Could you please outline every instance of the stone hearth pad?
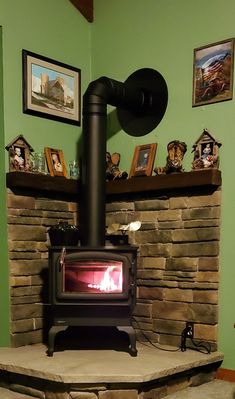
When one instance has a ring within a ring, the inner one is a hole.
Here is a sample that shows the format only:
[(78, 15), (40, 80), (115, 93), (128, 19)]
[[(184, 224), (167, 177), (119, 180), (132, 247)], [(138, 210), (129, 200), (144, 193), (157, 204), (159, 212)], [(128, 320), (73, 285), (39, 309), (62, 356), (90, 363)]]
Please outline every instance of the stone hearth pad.
[[(127, 383), (137, 383), (146, 382), (169, 376), (189, 370), (193, 368), (207, 365), (223, 361), (223, 354), (219, 352), (214, 352), (210, 354), (204, 354), (188, 349), (184, 352), (179, 351), (171, 352), (159, 350), (148, 344), (144, 344), (138, 343), (137, 347), (138, 351), (137, 357), (131, 357), (129, 353), (112, 350), (67, 350), (54, 353), (54, 357), (48, 357), (46, 354), (47, 347), (42, 344), (33, 345), (16, 348), (0, 348), (0, 370), (48, 380), (51, 381), (65, 383)], [(170, 347), (171, 350), (175, 348)]]

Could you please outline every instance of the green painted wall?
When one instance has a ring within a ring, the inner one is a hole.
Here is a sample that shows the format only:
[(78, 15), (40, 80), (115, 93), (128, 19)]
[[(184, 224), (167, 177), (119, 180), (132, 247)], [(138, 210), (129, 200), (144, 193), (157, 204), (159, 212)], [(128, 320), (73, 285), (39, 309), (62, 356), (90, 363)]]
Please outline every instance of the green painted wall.
[[(0, 290), (0, 318), (1, 322), (0, 335), (0, 343), (7, 346), (9, 343), (9, 283), (7, 261), (7, 234), (1, 234), (1, 267)], [(0, 154), (1, 152), (0, 161), (0, 231), (2, 232), (6, 231), (6, 200), (5, 177), (5, 172), (4, 155), (2, 155), (2, 150), (4, 147), (4, 123), (3, 100), (3, 68), (2, 33), (2, 27), (0, 27)]]
[[(17, 135), (22, 134), (31, 145), (35, 151), (41, 151), (46, 146), (63, 149), (66, 163), (71, 159), (76, 158), (78, 144), (81, 131), (81, 127), (23, 114), (22, 109), (22, 48), (81, 69), (82, 83), (82, 94), (91, 79), (90, 56), (90, 25), (86, 20), (68, 0), (0, 0), (0, 24), (2, 28), (2, 44), (0, 54), (0, 179), (0, 211), (1, 231), (6, 231), (6, 202), (5, 175), (4, 164), (8, 172), (8, 155), (4, 146), (13, 140)], [(1, 243), (1, 267), (0, 290), (0, 318), (1, 322), (0, 333), (0, 346), (9, 345), (8, 296), (7, 242), (2, 234)], [(3, 74), (3, 88), (1, 78)], [(4, 108), (4, 120), (3, 117), (3, 106)]]
[[(71, 125), (23, 114), (21, 94), (22, 85), (21, 52), (23, 48), (80, 68), (82, 72), (82, 94), (90, 81), (104, 75), (118, 80), (123, 81), (134, 71), (143, 67), (151, 67), (161, 72), (167, 82), (169, 91), (169, 102), (165, 117), (156, 129), (146, 136), (134, 138), (121, 131), (111, 107), (109, 115), (108, 150), (121, 152), (121, 168), (129, 171), (134, 149), (137, 144), (158, 142), (156, 165), (161, 166), (165, 165), (167, 143), (174, 138), (187, 142), (188, 148), (185, 158), (185, 169), (190, 171), (192, 158), (191, 149), (204, 128), (208, 128), (217, 139), (222, 142), (220, 167), (223, 177), (223, 197), (221, 239), (221, 260), (219, 349), (225, 353), (223, 367), (235, 369), (235, 364), (234, 293), (235, 269), (234, 265), (235, 249), (233, 242), (233, 222), (235, 218), (235, 209), (233, 197), (235, 190), (232, 183), (231, 170), (235, 137), (235, 100), (195, 108), (191, 107), (193, 48), (235, 36), (234, 14), (235, 4), (233, 0), (226, 0), (222, 3), (218, 0), (199, 1), (186, 0), (94, 0), (95, 10), (95, 22), (90, 25), (67, 0), (0, 0), (0, 25), (2, 25), (3, 71), (3, 90), (0, 90), (0, 160), (3, 172), (6, 153), (3, 147), (19, 134), (23, 134), (36, 151), (41, 150), (46, 146), (63, 148), (66, 162), (75, 157), (79, 143), (81, 128)], [(0, 345), (8, 345), (8, 307), (7, 242), (1, 241), (2, 277), (0, 283), (0, 314), (1, 320)], [(5, 174), (0, 172), (0, 213), (1, 227), (6, 226), (5, 192)], [(2, 102), (4, 107), (4, 126), (3, 121)], [(0, 85), (2, 68), (0, 63)]]
[(82, 93), (90, 81), (90, 26), (86, 20), (68, 0), (23, 0), (19, 1), (11, 0), (0, 0), (0, 23), (3, 27), (4, 97), (5, 129), (5, 141), (7, 145), (17, 134), (22, 134), (37, 152), (47, 146), (63, 149), (66, 161), (76, 156), (76, 148), (74, 144), (80, 135), (81, 127), (23, 114), (22, 109), (22, 66), (21, 51), (25, 49), (81, 69), (82, 81)]
[(191, 149), (193, 144), (206, 127), (215, 138), (222, 142), (220, 167), (223, 178), (223, 197), (221, 239), (221, 262), (219, 340), (219, 349), (224, 352), (225, 356), (223, 367), (235, 369), (235, 330), (233, 326), (235, 319), (234, 311), (235, 297), (234, 291), (235, 273), (235, 248), (233, 234), (233, 228), (235, 220), (235, 190), (231, 171), (235, 145), (235, 100), (204, 106), (192, 108), (192, 73), (193, 49), (211, 43), (235, 36), (235, 26), (234, 22), (235, 6), (234, 0), (211, 0), (205, 1), (179, 0), (95, 0), (95, 22), (91, 25), (92, 35), (92, 75), (94, 79), (104, 75), (117, 80), (123, 81), (134, 71), (143, 67), (150, 67), (159, 71), (167, 81), (169, 92), (169, 101), (167, 111), (163, 120), (155, 130), (146, 136), (139, 138), (133, 138), (121, 131), (116, 121), (111, 108), (109, 116), (108, 150), (121, 152), (121, 168), (129, 171), (135, 145), (154, 142), (158, 143), (156, 165), (161, 166), (165, 165), (166, 151), (166, 145), (170, 140), (177, 139), (185, 141), (189, 147), (185, 157), (185, 169), (190, 171), (192, 159)]

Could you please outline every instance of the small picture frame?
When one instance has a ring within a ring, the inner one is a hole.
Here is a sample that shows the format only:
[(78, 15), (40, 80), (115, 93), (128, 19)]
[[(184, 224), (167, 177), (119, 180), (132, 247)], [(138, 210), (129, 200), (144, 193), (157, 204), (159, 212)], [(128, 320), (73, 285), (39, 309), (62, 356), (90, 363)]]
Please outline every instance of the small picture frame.
[(151, 176), (157, 148), (157, 143), (151, 143), (153, 144), (148, 144), (136, 146), (135, 149), (133, 158), (130, 172), (129, 177), (146, 176)]
[(62, 150), (46, 147), (44, 149), (45, 156), (47, 163), (48, 169), (51, 176), (62, 176), (67, 178), (67, 171), (64, 159), (64, 155)]
[(234, 52), (234, 39), (233, 38), (218, 42), (194, 49), (193, 66), (193, 84), (192, 105), (193, 107), (203, 105), (229, 100), (231, 100), (233, 95), (233, 74)]
[(81, 70), (77, 68), (47, 57), (25, 50), (22, 51), (23, 71), (23, 111), (24, 113), (57, 121), (76, 125), (80, 126), (81, 92)]

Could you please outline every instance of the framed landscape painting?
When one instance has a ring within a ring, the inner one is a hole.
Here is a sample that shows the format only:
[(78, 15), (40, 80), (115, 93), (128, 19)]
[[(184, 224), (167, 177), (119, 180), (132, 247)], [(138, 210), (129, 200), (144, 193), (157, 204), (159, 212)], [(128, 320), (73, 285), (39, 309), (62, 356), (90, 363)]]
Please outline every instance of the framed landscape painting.
[(24, 49), (22, 53), (23, 65), (23, 112), (29, 114), (71, 124), (80, 125), (80, 87), (81, 73), (80, 69), (68, 65), (28, 51)]
[(211, 44), (198, 48), (194, 49), (193, 72), (193, 91), (192, 106), (198, 106), (232, 99), (233, 91), (233, 74), (234, 52), (234, 38)]

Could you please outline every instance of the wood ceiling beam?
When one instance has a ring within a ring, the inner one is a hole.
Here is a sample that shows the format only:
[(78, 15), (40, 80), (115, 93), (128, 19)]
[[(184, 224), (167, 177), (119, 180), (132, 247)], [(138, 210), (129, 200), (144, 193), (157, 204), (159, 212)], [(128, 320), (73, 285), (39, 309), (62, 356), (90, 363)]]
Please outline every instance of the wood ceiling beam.
[(79, 12), (81, 12), (83, 16), (87, 19), (88, 22), (93, 22), (94, 18), (93, 9), (93, 0), (70, 0), (71, 3), (77, 8)]

